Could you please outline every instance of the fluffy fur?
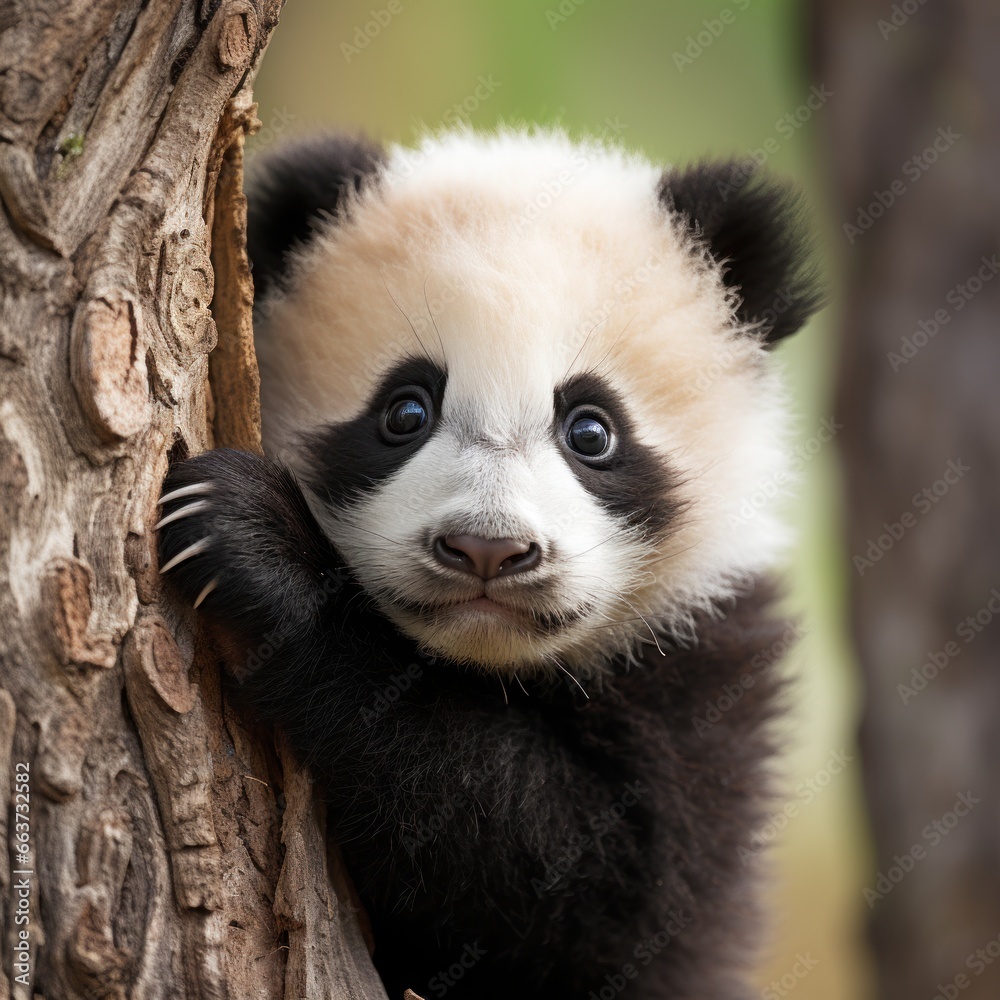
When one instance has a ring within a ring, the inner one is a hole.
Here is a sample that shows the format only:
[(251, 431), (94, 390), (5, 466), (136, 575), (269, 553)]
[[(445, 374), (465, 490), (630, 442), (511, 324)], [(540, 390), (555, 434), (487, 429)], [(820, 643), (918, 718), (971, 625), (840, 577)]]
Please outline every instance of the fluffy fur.
[[(168, 572), (232, 643), (274, 650), (266, 666), (244, 679), (241, 693), (326, 777), (340, 839), (377, 934), (376, 963), (393, 998), (407, 986), (428, 997), (586, 997), (625, 990), (633, 997), (744, 997), (739, 975), (753, 924), (746, 853), (764, 808), (777, 624), (765, 581), (785, 536), (773, 507), (745, 519), (739, 507), (763, 480), (783, 481), (786, 407), (767, 348), (799, 326), (817, 303), (792, 194), (732, 163), (666, 173), (632, 154), (551, 134), (503, 132), (485, 138), (462, 133), (427, 139), (419, 149), (382, 151), (343, 137), (310, 140), (271, 159), (251, 197), (250, 248), (259, 290), (257, 332), (267, 459), (221, 450), (177, 464), (167, 478), (161, 548)], [(507, 539), (533, 554), (529, 569), (485, 574), (460, 548), (469, 539)], [(611, 443), (605, 454), (581, 456), (571, 432), (579, 419), (599, 421)], [(392, 433), (388, 415), (401, 401), (427, 418), (415, 431)], [(719, 723), (707, 725), (704, 712), (734, 683), (743, 693)]]

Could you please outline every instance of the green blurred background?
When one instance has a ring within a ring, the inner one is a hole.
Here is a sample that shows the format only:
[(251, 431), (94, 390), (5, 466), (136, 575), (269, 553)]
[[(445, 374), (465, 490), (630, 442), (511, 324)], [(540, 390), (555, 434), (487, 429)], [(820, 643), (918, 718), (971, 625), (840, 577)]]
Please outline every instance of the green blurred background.
[[(576, 0), (472, 4), (458, 0), (405, 0), (327, 3), (295, 0), (285, 8), (256, 85), (262, 131), (250, 141), (249, 160), (263, 147), (317, 127), (360, 129), (383, 141), (411, 142), (421, 129), (463, 122), (486, 129), (501, 121), (561, 124), (573, 133), (606, 135), (668, 164), (755, 151), (771, 170), (796, 178), (811, 197), (820, 244), (827, 243), (834, 226), (825, 213), (818, 127), (826, 106), (810, 92), (802, 5), (783, 1), (733, 0), (710, 5), (689, 0)], [(763, 1000), (786, 996), (830, 1000), (872, 997), (871, 969), (864, 938), (865, 907), (861, 892), (873, 869), (860, 795), (860, 768), (854, 744), (859, 692), (843, 625), (843, 565), (835, 446), (820, 429), (830, 426), (833, 352), (829, 314), (822, 314), (780, 351), (798, 409), (803, 481), (798, 499), (788, 504), (801, 536), (789, 566), (790, 608), (802, 618), (802, 640), (787, 662), (794, 682), (780, 778), (788, 811), (773, 839), (767, 880), (770, 923), (758, 983)], [(837, 775), (826, 769), (836, 754), (853, 759)]]

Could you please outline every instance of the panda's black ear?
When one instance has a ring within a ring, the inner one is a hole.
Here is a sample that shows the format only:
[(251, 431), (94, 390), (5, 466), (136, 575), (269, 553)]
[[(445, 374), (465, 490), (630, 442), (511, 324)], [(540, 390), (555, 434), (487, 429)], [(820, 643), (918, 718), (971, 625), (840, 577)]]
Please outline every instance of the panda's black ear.
[(658, 188), (661, 201), (721, 266), (724, 284), (739, 294), (737, 317), (741, 322), (758, 324), (765, 342), (770, 345), (797, 331), (824, 301), (803, 216), (801, 196), (794, 186), (764, 176), (752, 160), (697, 164), (682, 171), (665, 173)]
[(263, 157), (253, 167), (248, 188), (248, 254), (252, 263), (255, 297), (258, 301), (279, 286), (286, 267), (288, 252), (294, 247), (308, 242), (318, 220), (342, 215), (347, 193), (360, 190), (364, 184), (376, 176), (385, 158), (380, 147), (363, 137), (325, 134), (299, 140)]

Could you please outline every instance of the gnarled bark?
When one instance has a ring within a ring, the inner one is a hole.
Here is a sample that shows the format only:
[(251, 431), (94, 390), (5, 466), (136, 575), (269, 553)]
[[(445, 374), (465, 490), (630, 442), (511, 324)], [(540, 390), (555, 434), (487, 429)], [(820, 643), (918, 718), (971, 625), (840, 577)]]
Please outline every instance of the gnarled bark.
[(309, 777), (231, 711), (223, 695), (216, 653), (199, 635), (194, 617), (161, 586), (156, 559), (157, 497), (169, 458), (220, 445), (259, 449), (256, 369), (250, 323), (252, 293), (246, 256), (241, 143), (255, 120), (250, 85), (278, 16), (279, 0), (23, 1), (3, 3), (0, 42), (0, 713), (0, 835), (0, 999), (295, 997), (382, 997), (340, 875), (327, 859), (322, 808), (312, 800)]

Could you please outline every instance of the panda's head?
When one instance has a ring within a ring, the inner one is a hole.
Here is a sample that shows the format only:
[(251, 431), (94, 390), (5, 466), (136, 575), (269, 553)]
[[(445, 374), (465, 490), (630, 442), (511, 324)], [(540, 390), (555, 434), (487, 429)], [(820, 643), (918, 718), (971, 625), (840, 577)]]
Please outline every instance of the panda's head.
[(647, 641), (683, 632), (693, 610), (719, 602), (775, 563), (784, 535), (774, 504), (747, 504), (764, 483), (777, 493), (786, 476), (786, 406), (768, 348), (801, 325), (818, 302), (791, 193), (736, 162), (673, 172), (603, 144), (576, 144), (560, 134), (506, 131), (485, 137), (464, 132), (426, 139), (418, 149), (381, 151), (362, 141), (326, 137), (301, 143), (269, 158), (250, 197), (250, 248), (257, 291), (256, 329), (266, 449), (293, 467), (321, 524), (364, 588), (393, 622), (427, 649), (458, 662), (514, 672), (569, 666), (578, 677)]

